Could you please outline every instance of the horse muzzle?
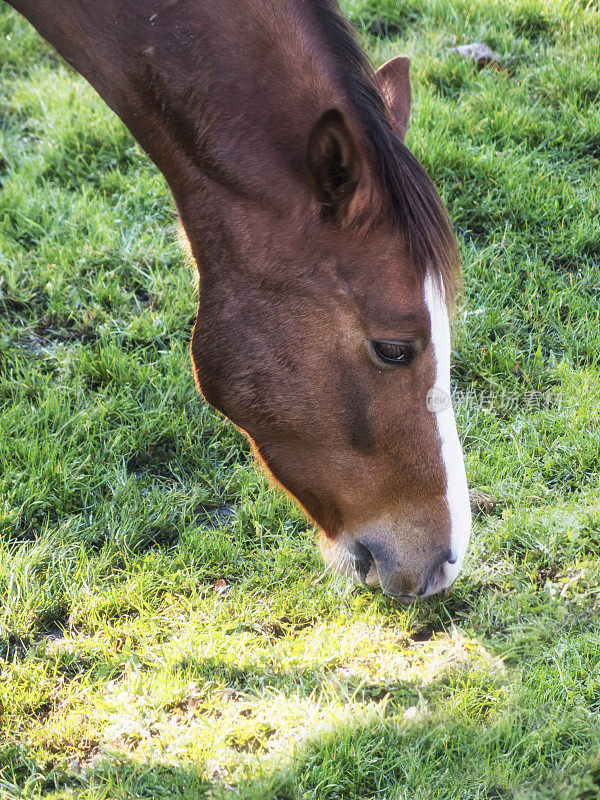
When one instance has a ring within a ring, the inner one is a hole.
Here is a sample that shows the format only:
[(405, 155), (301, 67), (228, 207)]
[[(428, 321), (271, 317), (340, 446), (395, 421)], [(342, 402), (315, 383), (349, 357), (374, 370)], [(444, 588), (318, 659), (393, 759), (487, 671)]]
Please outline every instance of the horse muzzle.
[(458, 552), (454, 550), (449, 536), (433, 537), (422, 532), (412, 530), (410, 536), (392, 535), (381, 529), (374, 531), (370, 528), (353, 532), (353, 536), (343, 532), (333, 541), (323, 535), (321, 541), (321, 551), (326, 564), (339, 573), (343, 574), (364, 585), (380, 589), (387, 595), (407, 604), (432, 596), (450, 587), (460, 572), (466, 547), (462, 546)]

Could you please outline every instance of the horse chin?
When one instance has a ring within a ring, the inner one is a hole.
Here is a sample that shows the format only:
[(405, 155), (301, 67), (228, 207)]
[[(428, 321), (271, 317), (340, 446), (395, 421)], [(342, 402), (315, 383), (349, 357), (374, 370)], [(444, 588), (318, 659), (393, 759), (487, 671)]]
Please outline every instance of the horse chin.
[[(327, 568), (339, 575), (347, 577), (359, 583), (366, 583), (366, 580), (362, 579), (357, 570), (356, 565), (356, 557), (352, 550), (352, 544), (351, 540), (343, 535), (339, 535), (334, 539), (330, 538), (325, 532), (321, 531), (320, 536), (319, 545), (321, 554)], [(378, 586), (380, 582), (378, 582), (366, 585)], [(376, 574), (376, 568), (374, 564), (369, 572), (374, 569)]]
[(333, 540), (321, 531), (319, 546), (321, 554), (326, 565), (330, 570), (338, 574), (349, 578), (356, 583), (375, 589), (380, 588), (389, 595), (381, 585), (377, 568), (375, 562), (371, 564), (366, 574), (360, 574), (357, 564), (356, 546), (352, 539), (343, 535)]

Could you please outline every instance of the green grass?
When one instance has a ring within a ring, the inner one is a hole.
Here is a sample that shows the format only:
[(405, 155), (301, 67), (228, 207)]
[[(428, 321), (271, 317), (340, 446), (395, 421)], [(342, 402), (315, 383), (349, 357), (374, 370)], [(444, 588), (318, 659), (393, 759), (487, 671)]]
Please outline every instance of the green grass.
[[(195, 307), (192, 272), (177, 243), (175, 212), (163, 180), (103, 103), (12, 11), (0, 10), (0, 796), (35, 798), (250, 798), (254, 800), (539, 800), (600, 798), (600, 157), (600, 5), (594, 0), (431, 0), (348, 0), (346, 7), (377, 64), (401, 51), (411, 55), (415, 102), (408, 143), (436, 179), (460, 234), (466, 286), (455, 320), (454, 379), (457, 390), (489, 398), (483, 408), (464, 399), (457, 404), (470, 484), (498, 501), (492, 513), (478, 515), (466, 568), (450, 595), (409, 609), (323, 573), (313, 531), (294, 505), (270, 487), (252, 461), (244, 438), (205, 405), (195, 391), (186, 348)], [(507, 65), (506, 71), (479, 70), (446, 51), (471, 41), (486, 41)], [(527, 398), (550, 390), (562, 401), (545, 408)], [(502, 406), (502, 391), (522, 398), (516, 409)]]

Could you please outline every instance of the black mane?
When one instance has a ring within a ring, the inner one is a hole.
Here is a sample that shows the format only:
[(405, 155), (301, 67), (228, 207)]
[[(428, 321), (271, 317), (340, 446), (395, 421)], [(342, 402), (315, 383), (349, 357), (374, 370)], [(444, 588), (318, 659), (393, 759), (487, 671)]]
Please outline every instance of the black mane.
[(388, 207), (394, 221), (402, 230), (406, 238), (409, 253), (417, 269), (423, 273), (430, 270), (439, 278), (450, 296), (458, 270), (458, 250), (454, 231), (443, 202), (427, 173), (414, 156), (395, 134), (388, 118), (384, 101), (377, 86), (372, 65), (360, 46), (348, 21), (342, 16), (336, 0), (310, 0), (317, 20), (338, 64), (342, 85), (351, 106), (360, 122), (378, 160), (380, 177)]

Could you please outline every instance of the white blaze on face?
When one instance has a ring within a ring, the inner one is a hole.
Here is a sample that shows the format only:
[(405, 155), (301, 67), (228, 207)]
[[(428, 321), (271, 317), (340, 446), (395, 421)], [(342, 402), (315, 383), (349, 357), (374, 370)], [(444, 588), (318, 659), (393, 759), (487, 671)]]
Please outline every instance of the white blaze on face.
[(431, 340), (436, 366), (436, 377), (433, 389), (438, 390), (437, 395), (445, 392), (448, 402), (432, 414), (436, 422), (441, 443), (441, 451), (447, 479), (446, 498), (451, 520), (451, 549), (457, 560), (454, 565), (446, 565), (445, 572), (447, 580), (444, 588), (451, 585), (459, 573), (469, 542), (471, 527), (471, 514), (467, 482), (462, 449), (458, 436), (454, 414), (450, 399), (450, 365), (451, 347), (450, 326), (446, 302), (436, 282), (429, 274), (425, 281), (425, 299), (431, 319)]

